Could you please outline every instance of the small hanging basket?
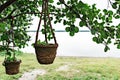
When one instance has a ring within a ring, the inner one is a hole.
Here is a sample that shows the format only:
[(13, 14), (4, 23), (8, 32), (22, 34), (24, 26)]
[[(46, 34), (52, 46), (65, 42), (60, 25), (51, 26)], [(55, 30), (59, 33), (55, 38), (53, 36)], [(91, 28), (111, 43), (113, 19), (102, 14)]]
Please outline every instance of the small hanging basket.
[[(56, 54), (58, 46), (55, 35), (52, 28), (51, 22), (48, 11), (48, 0), (43, 0), (42, 10), (39, 23), (38, 26), (38, 28), (36, 34), (36, 38), (34, 46), (37, 59), (40, 64), (52, 64), (56, 56)], [(45, 36), (45, 40), (47, 44), (46, 45), (40, 44), (37, 43), (39, 30), (40, 29), (40, 25), (42, 20), (43, 13), (44, 15), (44, 20), (43, 18), (44, 22)], [(55, 43), (53, 44), (49, 44), (47, 40), (47, 39), (46, 35), (47, 37), (46, 28), (45, 26), (48, 25), (46, 21), (47, 18), (49, 21), (49, 25), (51, 26), (49, 26), (51, 30), (52, 35)]]
[(22, 60), (18, 60), (18, 61), (11, 62), (5, 61), (4, 64), (6, 72), (7, 73), (5, 74), (12, 75), (19, 73), (19, 69), (21, 61)]
[[(15, 43), (14, 43), (14, 30), (13, 30), (14, 25), (13, 25), (13, 17), (11, 22), (11, 27), (10, 30), (9, 30), (10, 32), (7, 33), (8, 35), (12, 35), (12, 41), (11, 38), (10, 39), (8, 39), (8, 41), (6, 41), (6, 47), (5, 50), (6, 50), (6, 53), (5, 53), (5, 60), (4, 60), (3, 65), (5, 67), (5, 70), (7, 75), (8, 74), (8, 75), (13, 75), (19, 73), (19, 67), (20, 67), (21, 60), (17, 60), (15, 56), (15, 52), (14, 51), (15, 51), (14, 48), (15, 47)], [(9, 47), (13, 47), (10, 50), (13, 51), (13, 53), (9, 53), (9, 55), (7, 54), (9, 52)], [(10, 45), (10, 42), (13, 43), (13, 46)], [(10, 40), (11, 40), (11, 41)], [(10, 41), (10, 42), (9, 41)], [(8, 56), (8, 57), (7, 57)], [(7, 59), (8, 58), (8, 59)]]

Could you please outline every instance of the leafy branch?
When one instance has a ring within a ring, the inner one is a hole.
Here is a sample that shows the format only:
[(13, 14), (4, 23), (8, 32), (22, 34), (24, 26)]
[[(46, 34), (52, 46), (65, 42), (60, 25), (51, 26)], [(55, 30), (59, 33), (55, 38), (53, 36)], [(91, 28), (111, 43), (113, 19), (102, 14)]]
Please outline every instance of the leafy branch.
[(8, 0), (7, 2), (0, 6), (0, 13), (5, 9), (18, 0)]

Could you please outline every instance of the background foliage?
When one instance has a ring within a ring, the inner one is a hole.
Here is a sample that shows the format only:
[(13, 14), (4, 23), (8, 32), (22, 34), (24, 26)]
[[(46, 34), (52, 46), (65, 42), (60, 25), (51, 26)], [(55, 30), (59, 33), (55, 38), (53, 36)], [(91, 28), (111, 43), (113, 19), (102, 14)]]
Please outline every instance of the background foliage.
[[(109, 50), (109, 44), (113, 43), (118, 46), (117, 47), (119, 50), (120, 48), (120, 24), (114, 25), (113, 24), (113, 23), (115, 19), (119, 20), (120, 18), (120, 1), (118, 0), (112, 1), (114, 0), (108, 0), (108, 2), (112, 7), (114, 11), (107, 9), (101, 10), (95, 7), (97, 6), (94, 4), (91, 6), (88, 4), (80, 0), (61, 0), (57, 1), (57, 6), (54, 5), (54, 0), (49, 0), (49, 10), (50, 14), (54, 16), (55, 19), (54, 20), (52, 16), (51, 19), (52, 20), (53, 20), (55, 24), (58, 23), (63, 23), (66, 27), (65, 29), (67, 33), (68, 31), (71, 37), (72, 36), (76, 35), (74, 34), (79, 32), (79, 27), (87, 27), (90, 31), (93, 36), (94, 34), (93, 41), (96, 42), (98, 44), (104, 44), (105, 46), (104, 50), (105, 52)], [(31, 23), (33, 14), (34, 16), (40, 16), (40, 15), (42, 3), (44, 1), (40, 0), (11, 0), (11, 2), (13, 2), (9, 5), (5, 5), (5, 3), (9, 2), (10, 0), (1, 0), (0, 3), (1, 7), (0, 5), (0, 42), (9, 39), (9, 35), (5, 34), (5, 33), (9, 31), (11, 27), (11, 21), (14, 20), (14, 33), (15, 35), (14, 42), (17, 47), (21, 48), (25, 46), (27, 41), (29, 41), (29, 37), (30, 38), (26, 33), (28, 27)], [(5, 9), (1, 10), (2, 8), (2, 6), (6, 6)], [(79, 24), (75, 24), (76, 21), (79, 21)], [(51, 35), (47, 38), (51, 39)], [(62, 5), (64, 5), (63, 7), (59, 7)], [(44, 30), (41, 31), (44, 33)], [(49, 34), (49, 31), (48, 32)]]

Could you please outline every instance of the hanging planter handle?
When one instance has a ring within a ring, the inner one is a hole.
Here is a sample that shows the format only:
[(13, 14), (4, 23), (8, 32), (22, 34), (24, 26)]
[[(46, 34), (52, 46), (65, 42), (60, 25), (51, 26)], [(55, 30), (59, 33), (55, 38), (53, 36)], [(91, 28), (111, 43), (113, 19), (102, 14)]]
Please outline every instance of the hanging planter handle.
[[(42, 9), (42, 10), (39, 22), (36, 34), (35, 44), (34, 45), (35, 50), (37, 59), (40, 64), (49, 64), (53, 63), (54, 60), (56, 56), (56, 51), (58, 46), (57, 41), (55, 35), (53, 31), (51, 22), (48, 10), (48, 0), (43, 0)], [(55, 44), (48, 44), (44, 45), (40, 44), (37, 43), (38, 39), (38, 36), (39, 32), (42, 19), (43, 13), (44, 15), (44, 20), (43, 18), (44, 22), (45, 36), (45, 42), (48, 43), (47, 38), (47, 32), (46, 30), (47, 20), (46, 20), (48, 17), (50, 29), (54, 40)]]
[[(44, 22), (45, 34), (46, 37), (46, 26), (45, 28), (46, 24), (46, 19), (48, 15), (48, 18), (50, 27), (53, 37), (55, 44), (57, 44), (57, 41), (54, 33), (53, 30), (50, 17), (48, 11), (48, 0), (43, 0), (42, 9), (42, 10), (39, 22), (36, 34), (35, 45), (37, 44), (39, 32), (42, 19), (43, 13), (44, 15)], [(47, 37), (44, 38), (47, 39)], [(47, 40), (46, 41), (47, 43)]]

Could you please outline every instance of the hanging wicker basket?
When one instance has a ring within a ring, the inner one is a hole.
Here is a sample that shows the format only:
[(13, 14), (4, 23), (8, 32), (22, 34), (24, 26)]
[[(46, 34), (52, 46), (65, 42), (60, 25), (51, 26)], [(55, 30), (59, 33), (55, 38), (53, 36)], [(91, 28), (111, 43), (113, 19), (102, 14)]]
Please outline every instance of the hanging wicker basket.
[(6, 74), (11, 75), (13, 75), (19, 73), (19, 69), (21, 61), (21, 60), (12, 62), (5, 61), (4, 64), (6, 72)]
[[(38, 25), (38, 29), (37, 29), (35, 42), (34, 46), (37, 59), (40, 64), (52, 64), (56, 56), (58, 46), (55, 35), (52, 28), (51, 22), (48, 11), (48, 0), (43, 0), (42, 9), (42, 10), (39, 23)], [(39, 44), (37, 43), (39, 30), (40, 29), (40, 25), (42, 20), (44, 20), (44, 25), (45, 33), (45, 40), (47, 44), (45, 45)], [(45, 26), (48, 25), (46, 19), (48, 19), (50, 27), (51, 32), (53, 36), (54, 42), (56, 43), (52, 44), (49, 44), (47, 40), (47, 39), (46, 35), (47, 37), (46, 27)], [(44, 19), (42, 19), (42, 16), (44, 16)]]
[(37, 59), (40, 64), (52, 64), (56, 56), (56, 53), (58, 45), (56, 44), (51, 44), (47, 45), (36, 45), (34, 46), (35, 48), (36, 55)]

